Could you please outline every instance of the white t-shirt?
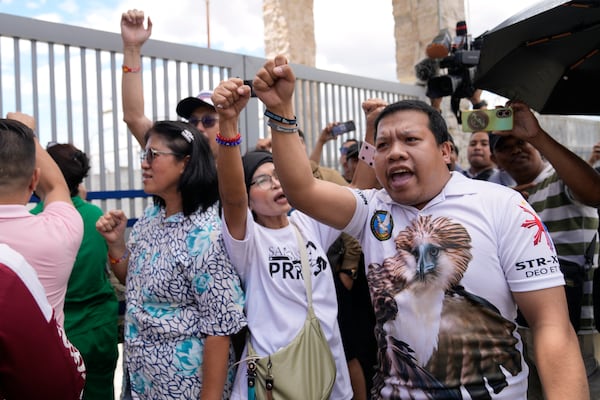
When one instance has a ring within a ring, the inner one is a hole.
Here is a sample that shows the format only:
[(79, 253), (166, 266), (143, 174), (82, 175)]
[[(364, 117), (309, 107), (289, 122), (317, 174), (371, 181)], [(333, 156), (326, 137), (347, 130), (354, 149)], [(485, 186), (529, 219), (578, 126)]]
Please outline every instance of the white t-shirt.
[[(395, 203), (384, 190), (353, 191), (358, 202), (354, 217), (344, 231), (358, 238), (362, 245), (370, 288), (381, 340), (384, 336), (388, 347), (378, 354), (383, 366), (375, 379), (375, 386), (384, 398), (413, 395), (417, 399), (460, 392), (464, 398), (478, 397), (476, 390), (486, 391), (495, 399), (525, 399), (528, 369), (521, 355), (522, 343), (515, 328), (516, 306), (510, 292), (530, 291), (564, 284), (550, 236), (532, 208), (516, 191), (488, 182), (472, 180), (454, 172), (445, 188), (421, 210)], [(463, 286), (450, 293), (445, 291), (456, 284)], [(466, 383), (473, 387), (470, 393), (465, 389)], [(490, 387), (490, 383), (497, 388), (497, 395)]]
[[(324, 250), (339, 236), (340, 232), (335, 230), (324, 230), (322, 236), (317, 228), (318, 222), (295, 210), (290, 217), (290, 225), (280, 229), (270, 229), (256, 223), (248, 210), (246, 236), (242, 241), (233, 239), (223, 219), (223, 233), (225, 246), (232, 262), (241, 278), (246, 296), (245, 308), (253, 347), (258, 355), (262, 356), (273, 353), (291, 342), (303, 326), (307, 312), (306, 288), (301, 276), (302, 269), (296, 235), (292, 223), (296, 224), (306, 244), (307, 253), (312, 272), (313, 307), (330, 346), (337, 367), (337, 375), (331, 399), (352, 399), (352, 391), (337, 319), (337, 301), (333, 276)], [(248, 390), (247, 384), (246, 365), (243, 361), (238, 368), (232, 399), (246, 399)], [(244, 349), (243, 359), (246, 353)]]

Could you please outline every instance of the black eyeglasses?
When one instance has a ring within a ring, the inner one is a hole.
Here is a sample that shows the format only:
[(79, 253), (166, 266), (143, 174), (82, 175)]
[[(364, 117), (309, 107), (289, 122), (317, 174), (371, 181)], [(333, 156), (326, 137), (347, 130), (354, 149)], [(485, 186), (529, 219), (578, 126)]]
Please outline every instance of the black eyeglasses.
[(272, 175), (265, 174), (257, 176), (251, 183), (250, 186), (255, 185), (264, 190), (268, 190), (272, 188), (273, 186), (273, 179), (279, 180), (277, 175), (274, 171)]
[(142, 164), (145, 160), (146, 161), (150, 164), (152, 163), (154, 159), (158, 156), (164, 155), (168, 155), (181, 156), (181, 154), (173, 152), (162, 151), (156, 150), (152, 148), (150, 148), (146, 150), (141, 150), (139, 155), (140, 157), (140, 161)]
[(202, 118), (190, 117), (188, 120), (189, 123), (194, 126), (197, 126), (199, 122), (202, 122), (202, 125), (206, 128), (210, 128), (214, 126), (218, 120), (218, 116), (208, 114), (201, 117)]

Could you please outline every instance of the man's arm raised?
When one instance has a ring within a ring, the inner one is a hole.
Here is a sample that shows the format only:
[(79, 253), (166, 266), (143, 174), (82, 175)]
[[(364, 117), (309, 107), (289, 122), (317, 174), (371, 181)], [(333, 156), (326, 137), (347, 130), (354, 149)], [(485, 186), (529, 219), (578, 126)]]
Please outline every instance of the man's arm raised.
[[(39, 170), (39, 180), (35, 189), (36, 195), (43, 201), (45, 206), (55, 201), (60, 201), (72, 204), (69, 189), (62, 172), (56, 163), (43, 147), (41, 146), (37, 137), (35, 137), (36, 155), (36, 166)], [(33, 130), (35, 130), (35, 119), (29, 115), (19, 112), (9, 112), (6, 117), (21, 122)]]
[[(374, 98), (363, 101), (362, 108), (366, 118), (366, 128), (364, 140), (365, 146), (371, 146), (374, 150), (375, 138), (375, 121), (387, 104), (387, 102), (381, 99)], [(359, 152), (359, 162), (356, 168), (351, 185), (353, 187), (363, 189), (378, 188), (380, 185), (376, 178), (373, 166), (368, 163), (373, 161), (371, 160), (361, 160), (361, 155)]]
[(569, 188), (576, 199), (582, 203), (594, 207), (600, 206), (600, 175), (584, 160), (557, 141), (541, 128), (536, 117), (525, 103), (515, 101), (510, 103), (514, 111), (514, 126), (511, 132), (514, 136), (529, 142), (539, 151), (554, 168), (558, 175)]
[(296, 120), (293, 105), (293, 96), (295, 81), (295, 76), (291, 67), (284, 56), (278, 56), (274, 59), (268, 60), (258, 72), (253, 83), (254, 89), (257, 95), (274, 117), (270, 121), (274, 164), (284, 191), (291, 205), (317, 220), (339, 229), (344, 228), (352, 218), (356, 205), (355, 198), (351, 192), (341, 186), (325, 181), (314, 179), (309, 161), (296, 132), (281, 132), (287, 130), (293, 130), (296, 126), (295, 122), (291, 124), (285, 122)]

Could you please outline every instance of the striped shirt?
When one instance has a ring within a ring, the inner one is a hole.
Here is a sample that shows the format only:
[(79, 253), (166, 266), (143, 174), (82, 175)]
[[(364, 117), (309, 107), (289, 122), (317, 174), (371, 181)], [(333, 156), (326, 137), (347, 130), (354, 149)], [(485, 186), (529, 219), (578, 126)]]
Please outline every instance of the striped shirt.
[(536, 186), (528, 190), (529, 194), (528, 201), (537, 213), (549, 231), (556, 248), (558, 256), (563, 259), (584, 265), (586, 250), (592, 241), (595, 241), (595, 249), (592, 261), (592, 267), (587, 271), (584, 286), (584, 297), (582, 305), (581, 322), (581, 327), (578, 333), (594, 333), (593, 303), (592, 299), (593, 271), (597, 267), (598, 251), (597, 241), (598, 219), (598, 209), (581, 204), (574, 199), (569, 189), (558, 175), (552, 166), (548, 164), (534, 182)]

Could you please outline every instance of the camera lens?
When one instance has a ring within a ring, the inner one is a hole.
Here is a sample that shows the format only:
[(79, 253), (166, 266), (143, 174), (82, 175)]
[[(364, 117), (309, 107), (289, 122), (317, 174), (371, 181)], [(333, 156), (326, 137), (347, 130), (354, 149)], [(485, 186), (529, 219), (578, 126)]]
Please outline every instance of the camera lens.
[(506, 108), (507, 109), (501, 109), (496, 112), (496, 116), (499, 118), (506, 118), (511, 116), (512, 112), (510, 109)]

